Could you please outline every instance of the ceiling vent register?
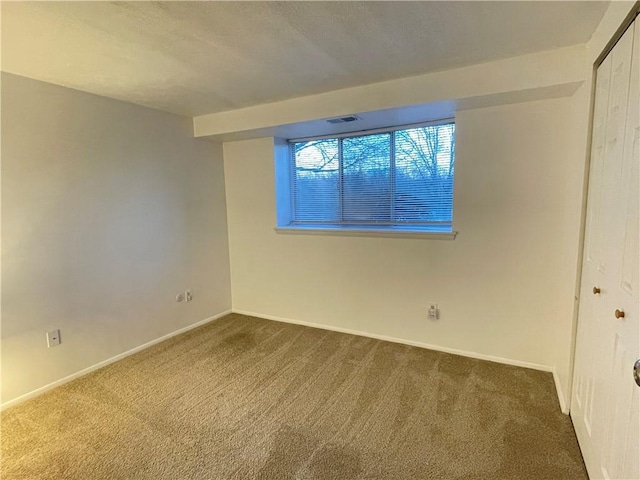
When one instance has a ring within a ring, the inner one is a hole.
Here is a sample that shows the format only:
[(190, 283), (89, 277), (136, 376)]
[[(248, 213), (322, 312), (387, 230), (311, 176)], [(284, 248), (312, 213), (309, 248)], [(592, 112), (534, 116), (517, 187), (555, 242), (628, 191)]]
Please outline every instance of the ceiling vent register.
[(350, 115), (352, 116), (339, 117), (339, 118), (328, 119), (327, 122), (333, 124), (347, 123), (356, 121), (360, 120), (358, 119), (360, 118), (354, 115)]

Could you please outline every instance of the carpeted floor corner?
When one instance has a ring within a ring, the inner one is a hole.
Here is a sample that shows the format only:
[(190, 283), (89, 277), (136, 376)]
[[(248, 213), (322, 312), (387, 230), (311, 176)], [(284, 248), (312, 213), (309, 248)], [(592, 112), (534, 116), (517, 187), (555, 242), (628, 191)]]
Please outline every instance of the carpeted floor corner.
[(336, 479), (488, 479), (588, 479), (570, 419), (560, 413), (551, 374), (456, 356), (377, 340), (233, 314), (162, 343), (6, 411), (1, 416), (1, 479), (137, 479), (170, 480), (193, 479)]

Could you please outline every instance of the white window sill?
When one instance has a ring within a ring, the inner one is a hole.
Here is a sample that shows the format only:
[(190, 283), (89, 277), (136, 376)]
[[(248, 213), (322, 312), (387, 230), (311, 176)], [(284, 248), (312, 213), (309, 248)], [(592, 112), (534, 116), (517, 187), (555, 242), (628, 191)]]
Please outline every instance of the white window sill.
[(361, 237), (411, 238), (441, 240), (454, 240), (458, 232), (454, 231), (450, 232), (424, 231), (398, 228), (352, 227), (290, 227), (275, 227), (274, 230), (279, 234), (308, 235), (350, 236)]

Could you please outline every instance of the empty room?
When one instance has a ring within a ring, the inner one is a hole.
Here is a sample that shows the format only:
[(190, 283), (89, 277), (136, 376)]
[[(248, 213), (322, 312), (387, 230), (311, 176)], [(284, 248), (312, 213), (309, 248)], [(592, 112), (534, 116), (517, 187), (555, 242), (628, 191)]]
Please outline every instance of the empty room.
[(640, 2), (634, 1), (66, 1), (0, 1), (1, 178), (0, 476), (3, 480), (450, 479), (487, 480), (640, 479), (640, 209)]

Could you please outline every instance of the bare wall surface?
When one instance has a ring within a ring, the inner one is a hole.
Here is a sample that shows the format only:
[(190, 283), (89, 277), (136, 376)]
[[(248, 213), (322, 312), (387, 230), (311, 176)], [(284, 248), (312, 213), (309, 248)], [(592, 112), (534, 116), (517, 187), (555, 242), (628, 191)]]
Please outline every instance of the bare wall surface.
[[(3, 403), (162, 336), (231, 308), (223, 164), (221, 146), (193, 138), (190, 119), (7, 74), (2, 74), (2, 398)], [(47, 349), (45, 331), (59, 327), (63, 344)], [(176, 293), (191, 288), (195, 299), (189, 303), (175, 303)]]
[[(566, 278), (556, 272), (575, 267), (575, 254), (567, 256), (566, 227), (564, 223), (566, 211), (573, 211), (581, 199), (566, 196), (565, 186), (574, 172), (563, 163), (568, 149), (565, 135), (570, 117), (570, 99), (558, 99), (457, 112), (457, 133), (454, 228), (460, 232), (454, 241), (302, 235), (281, 235), (274, 233), (275, 213), (273, 138), (224, 143), (224, 153), (233, 300), (235, 310), (382, 335), (552, 368), (555, 360), (557, 323), (569, 322), (574, 298), (567, 294)], [(427, 320), (427, 303), (439, 302), (442, 317), (437, 321)]]

